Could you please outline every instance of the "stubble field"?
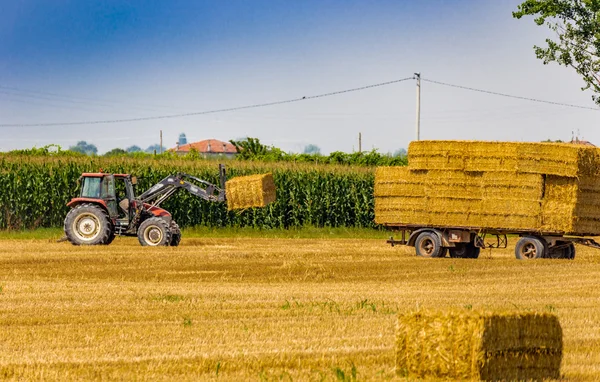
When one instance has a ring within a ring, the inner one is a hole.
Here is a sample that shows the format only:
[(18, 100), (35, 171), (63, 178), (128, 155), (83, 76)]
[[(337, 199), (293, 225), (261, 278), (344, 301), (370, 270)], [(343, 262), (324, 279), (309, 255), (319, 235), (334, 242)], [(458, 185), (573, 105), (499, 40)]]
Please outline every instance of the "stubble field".
[(600, 376), (600, 251), (579, 247), (575, 261), (549, 260), (526, 262), (515, 260), (511, 249), (482, 252), (479, 260), (416, 258), (410, 249), (392, 248), (379, 239), (321, 239), (231, 238), (185, 239), (179, 248), (141, 248), (135, 239), (117, 239), (109, 247), (77, 247), (48, 240), (0, 240), (0, 378), (59, 380), (103, 379), (184, 380), (212, 379), (235, 380), (276, 380), (401, 379), (394, 375), (394, 331), (397, 312), (420, 308), (527, 309), (557, 313), (564, 330), (565, 345), (562, 372), (567, 380), (597, 380)]

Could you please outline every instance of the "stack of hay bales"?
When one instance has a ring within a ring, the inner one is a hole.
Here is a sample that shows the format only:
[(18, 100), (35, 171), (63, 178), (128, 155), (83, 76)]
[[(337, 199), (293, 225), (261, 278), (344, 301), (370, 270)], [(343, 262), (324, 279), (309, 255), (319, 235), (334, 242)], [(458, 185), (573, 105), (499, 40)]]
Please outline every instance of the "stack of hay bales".
[(409, 167), (381, 167), (376, 170), (375, 185), (375, 221), (379, 224), (395, 226), (409, 225), (469, 227), (478, 227), (520, 231), (531, 231), (579, 235), (600, 234), (600, 149), (581, 145), (544, 143), (458, 141), (416, 141), (409, 145)]
[(396, 373), (411, 378), (438, 378), (462, 380), (538, 380), (559, 378), (563, 344), (561, 326), (555, 315), (526, 312), (522, 313), (495, 313), (462, 311), (460, 312), (420, 312), (401, 314), (398, 319), (396, 345)]
[(227, 205), (229, 210), (238, 209), (245, 209), (255, 207), (264, 207), (276, 200), (276, 190), (273, 175), (270, 173), (264, 174), (237, 177), (226, 181), (226, 193)]

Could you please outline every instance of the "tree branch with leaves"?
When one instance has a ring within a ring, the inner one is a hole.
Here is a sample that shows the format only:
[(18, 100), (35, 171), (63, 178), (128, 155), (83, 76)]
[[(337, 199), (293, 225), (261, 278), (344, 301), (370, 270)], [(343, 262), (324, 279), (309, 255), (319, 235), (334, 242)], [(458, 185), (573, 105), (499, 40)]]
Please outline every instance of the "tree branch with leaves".
[(546, 47), (534, 46), (534, 50), (537, 58), (542, 60), (544, 64), (555, 62), (560, 65), (572, 68), (580, 75), (586, 84), (581, 90), (591, 89), (595, 94), (591, 98), (600, 106), (600, 0), (527, 0), (518, 6), (518, 10), (513, 13), (513, 17), (520, 19), (525, 16), (534, 16), (535, 23), (540, 26), (546, 26), (556, 33), (556, 39), (546, 39)]

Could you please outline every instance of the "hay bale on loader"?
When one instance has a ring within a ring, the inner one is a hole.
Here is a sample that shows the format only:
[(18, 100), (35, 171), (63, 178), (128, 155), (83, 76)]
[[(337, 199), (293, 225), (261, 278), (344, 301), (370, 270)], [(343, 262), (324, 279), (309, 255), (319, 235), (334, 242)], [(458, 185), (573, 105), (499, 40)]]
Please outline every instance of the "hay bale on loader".
[(538, 380), (559, 378), (563, 346), (562, 329), (556, 316), (551, 314), (526, 312), (504, 313), (464, 311), (452, 311), (448, 312), (416, 312), (398, 315), (396, 346), (396, 374), (413, 378), (449, 378), (461, 380)]
[(227, 205), (229, 210), (240, 209), (245, 209), (255, 207), (264, 207), (276, 200), (276, 189), (272, 173), (263, 174), (237, 177), (231, 179), (226, 182), (226, 193)]

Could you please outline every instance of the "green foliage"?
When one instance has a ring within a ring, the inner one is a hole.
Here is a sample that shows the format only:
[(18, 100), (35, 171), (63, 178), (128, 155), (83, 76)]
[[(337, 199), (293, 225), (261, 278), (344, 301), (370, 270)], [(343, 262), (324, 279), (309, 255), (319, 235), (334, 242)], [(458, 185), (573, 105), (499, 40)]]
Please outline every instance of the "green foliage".
[[(596, 0), (527, 0), (518, 6), (518, 10), (512, 15), (519, 19), (525, 16), (535, 16), (534, 20), (537, 25), (546, 25), (556, 33), (557, 39), (546, 39), (546, 47), (533, 46), (537, 57), (542, 60), (544, 64), (555, 62), (561, 65), (573, 68), (582, 78), (587, 85), (581, 90), (591, 89), (595, 93), (600, 94), (600, 55), (600, 1)], [(600, 97), (595, 94), (592, 98), (600, 106)]]
[(68, 150), (64, 151), (61, 146), (53, 144), (39, 148), (35, 147), (30, 149), (14, 150), (9, 152), (10, 155), (38, 156), (51, 156), (58, 157), (56, 156), (66, 157), (70, 156), (73, 157), (80, 157), (85, 155), (78, 152), (70, 151)]
[(87, 155), (96, 155), (98, 151), (96, 146), (92, 144), (89, 144), (85, 141), (80, 141), (74, 146), (69, 147), (69, 151), (75, 152)]
[(129, 153), (141, 152), (143, 151), (140, 147), (136, 145), (132, 145), (126, 149), (126, 152)]
[(259, 138), (251, 138), (249, 137), (241, 141), (230, 140), (230, 144), (234, 145), (238, 153), (238, 159), (244, 160), (261, 159), (271, 154), (270, 149), (266, 146), (260, 143)]
[[(243, 160), (249, 160), (269, 162), (274, 162), (278, 161), (323, 164), (333, 164), (367, 166), (389, 166), (406, 165), (407, 161), (406, 152), (399, 151), (397, 156), (380, 154), (375, 150), (368, 152), (345, 153), (340, 151), (333, 152), (328, 156), (320, 154), (311, 148), (312, 153), (308, 153), (306, 149), (303, 154), (286, 153), (279, 149), (272, 146), (267, 146), (260, 143), (259, 139), (255, 138), (246, 138), (245, 140), (237, 141), (229, 141), (237, 148), (238, 154), (236, 159)], [(319, 151), (317, 146), (313, 146)]]
[[(173, 214), (175, 220), (183, 227), (195, 226), (218, 227), (291, 228), (307, 226), (322, 227), (373, 227), (374, 209), (373, 189), (374, 175), (372, 168), (294, 163), (282, 163), (227, 161), (227, 177), (272, 172), (277, 188), (277, 201), (264, 208), (251, 209), (242, 211), (228, 211), (224, 203), (207, 202), (182, 191), (161, 205)], [(141, 193), (167, 176), (179, 172), (188, 173), (218, 185), (218, 161), (212, 160), (182, 158), (172, 153), (154, 156), (142, 153), (136, 153), (125, 156), (109, 157), (65, 156), (55, 155), (36, 156), (17, 154), (0, 154), (0, 181), (3, 185), (3, 191), (0, 195), (0, 229), (20, 229), (42, 227), (61, 227), (69, 209), (65, 204), (77, 194), (77, 180), (82, 172), (95, 172), (101, 169), (108, 173), (130, 173), (138, 177), (137, 194)]]
[(115, 156), (121, 156), (127, 154), (127, 151), (124, 150), (120, 148), (115, 148), (105, 153), (104, 156), (108, 157)]
[(161, 150), (163, 154), (166, 150), (166, 148), (162, 146), (162, 150), (160, 144), (156, 144), (149, 146), (145, 151), (145, 153), (150, 154), (160, 154), (161, 152)]
[(308, 144), (304, 149), (304, 154), (315, 154), (319, 155), (321, 154), (321, 150), (320, 149), (317, 145), (312, 144)]

